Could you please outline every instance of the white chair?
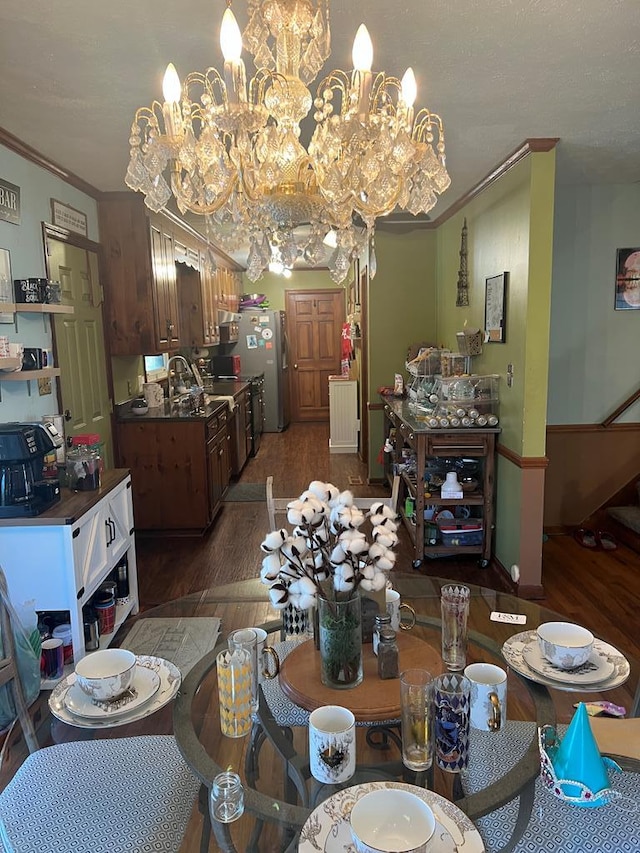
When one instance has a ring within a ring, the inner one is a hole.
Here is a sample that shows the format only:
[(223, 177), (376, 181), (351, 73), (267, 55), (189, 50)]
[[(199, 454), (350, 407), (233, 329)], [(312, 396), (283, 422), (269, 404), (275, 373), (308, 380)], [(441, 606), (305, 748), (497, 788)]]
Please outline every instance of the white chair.
[[(268, 476), (266, 482), (266, 494), (267, 510), (270, 530), (278, 529), (277, 515), (286, 515), (287, 509), (287, 504), (295, 499), (290, 497), (284, 498), (275, 498), (273, 495), (273, 476)], [(376, 497), (370, 498), (356, 497), (353, 502), (359, 509), (368, 510), (375, 503), (384, 503), (396, 512), (399, 492), (400, 479), (397, 475), (393, 478), (391, 495), (388, 497)]]
[(11, 627), (16, 619), (8, 598), (5, 576), (0, 567), (0, 610), (3, 657), (0, 661), (0, 684), (11, 690), (18, 713), (15, 725), (20, 724), (30, 753), (0, 796), (0, 850), (10, 853), (119, 853), (146, 850), (172, 852), (179, 850), (200, 785), (184, 761), (173, 736), (156, 735), (73, 742), (39, 748), (16, 668)]

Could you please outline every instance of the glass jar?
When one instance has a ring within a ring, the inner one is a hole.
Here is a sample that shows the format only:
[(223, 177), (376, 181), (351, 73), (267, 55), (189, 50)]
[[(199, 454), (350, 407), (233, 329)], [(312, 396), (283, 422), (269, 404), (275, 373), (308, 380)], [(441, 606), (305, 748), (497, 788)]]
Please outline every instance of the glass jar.
[(87, 491), (100, 489), (100, 475), (101, 459), (98, 453), (86, 445), (79, 445), (68, 449), (66, 460), (67, 482), (69, 489), (76, 491)]
[(399, 655), (396, 634), (393, 628), (385, 626), (380, 630), (380, 638), (378, 648), (378, 674), (380, 679), (388, 679), (399, 678)]
[(241, 817), (244, 811), (244, 792), (239, 775), (230, 771), (225, 771), (215, 776), (212, 783), (210, 794), (210, 814), (212, 819), (224, 823), (230, 823)]

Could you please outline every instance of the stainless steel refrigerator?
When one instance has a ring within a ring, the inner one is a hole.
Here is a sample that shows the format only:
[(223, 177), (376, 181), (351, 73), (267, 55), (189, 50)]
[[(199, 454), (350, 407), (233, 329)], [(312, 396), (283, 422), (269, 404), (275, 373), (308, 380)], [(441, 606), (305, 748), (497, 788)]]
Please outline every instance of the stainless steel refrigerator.
[(289, 390), (289, 378), (287, 354), (286, 316), (284, 311), (265, 309), (251, 309), (240, 312), (239, 339), (233, 350), (234, 354), (240, 354), (242, 375), (264, 373), (264, 401), (265, 405), (264, 432), (281, 432), (288, 426), (290, 419)]

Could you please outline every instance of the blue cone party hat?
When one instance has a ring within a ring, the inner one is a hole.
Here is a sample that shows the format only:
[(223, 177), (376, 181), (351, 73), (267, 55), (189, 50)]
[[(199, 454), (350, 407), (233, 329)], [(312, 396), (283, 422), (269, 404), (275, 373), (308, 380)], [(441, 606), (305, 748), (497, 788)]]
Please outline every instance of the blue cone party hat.
[(601, 756), (591, 729), (585, 705), (581, 702), (560, 744), (548, 740), (548, 731), (541, 730), (540, 745), (542, 781), (559, 798), (579, 806), (590, 808), (601, 806), (609, 802), (614, 793), (609, 785), (608, 768), (620, 771), (619, 766), (611, 760)]

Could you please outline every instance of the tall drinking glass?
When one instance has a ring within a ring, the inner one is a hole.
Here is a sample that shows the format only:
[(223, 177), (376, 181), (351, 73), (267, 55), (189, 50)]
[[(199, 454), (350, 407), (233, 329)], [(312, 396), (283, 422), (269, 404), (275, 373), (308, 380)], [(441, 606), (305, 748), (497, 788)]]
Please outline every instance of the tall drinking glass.
[(465, 676), (457, 673), (445, 673), (434, 679), (434, 723), (436, 763), (441, 769), (451, 772), (459, 772), (467, 768), (469, 745), (470, 707), (471, 684)]
[(467, 640), (467, 625), (470, 596), (470, 588), (460, 585), (452, 585), (441, 588), (442, 650), (442, 658), (447, 668), (452, 671), (463, 671), (466, 664)]
[(401, 706), (402, 754), (404, 765), (415, 771), (423, 771), (431, 767), (433, 759), (432, 712), (432, 695), (433, 683), (431, 673), (422, 669), (409, 669), (402, 672), (400, 678)]

